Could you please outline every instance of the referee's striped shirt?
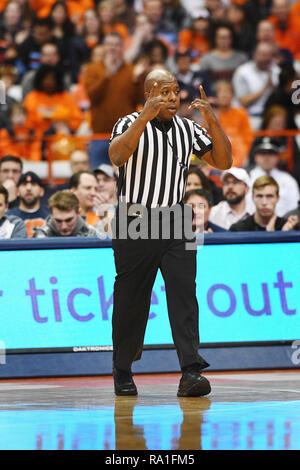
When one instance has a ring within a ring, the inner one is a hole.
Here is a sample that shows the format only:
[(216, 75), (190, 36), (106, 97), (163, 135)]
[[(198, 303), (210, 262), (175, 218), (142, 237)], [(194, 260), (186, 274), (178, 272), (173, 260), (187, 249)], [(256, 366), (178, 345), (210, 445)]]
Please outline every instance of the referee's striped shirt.
[[(182, 201), (185, 191), (187, 172), (191, 157), (194, 153), (199, 158), (212, 149), (212, 142), (205, 129), (195, 122), (177, 115), (170, 121), (163, 123), (155, 118), (148, 122), (135, 151), (124, 165), (119, 167), (118, 182), (118, 196), (120, 200), (129, 203), (137, 203), (150, 208), (171, 206)], [(112, 131), (111, 140), (125, 132), (138, 116), (137, 111), (118, 120)]]

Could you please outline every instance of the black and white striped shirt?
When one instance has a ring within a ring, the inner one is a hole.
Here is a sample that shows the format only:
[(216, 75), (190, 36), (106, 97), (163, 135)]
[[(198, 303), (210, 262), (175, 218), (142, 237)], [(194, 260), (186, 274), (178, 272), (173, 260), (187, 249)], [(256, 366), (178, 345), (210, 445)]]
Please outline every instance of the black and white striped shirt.
[[(119, 167), (118, 182), (118, 195), (120, 200), (130, 203), (137, 203), (149, 207), (159, 207), (171, 206), (182, 201), (185, 191), (187, 172), (191, 157), (194, 153), (198, 158), (202, 156), (212, 148), (212, 141), (205, 129), (195, 122), (176, 115), (172, 120), (165, 123), (156, 119), (148, 122), (135, 151), (124, 165)], [(138, 116), (137, 111), (118, 120), (112, 131), (111, 140), (125, 132)]]

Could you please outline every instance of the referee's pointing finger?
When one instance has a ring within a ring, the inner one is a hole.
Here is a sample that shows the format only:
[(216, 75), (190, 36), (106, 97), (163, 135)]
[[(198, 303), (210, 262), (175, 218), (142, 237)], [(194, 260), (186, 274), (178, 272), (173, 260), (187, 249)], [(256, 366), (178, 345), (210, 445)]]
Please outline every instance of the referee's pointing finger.
[(155, 96), (156, 96), (157, 88), (158, 88), (157, 85), (158, 85), (157, 82), (154, 82), (151, 88), (149, 96), (151, 98)]
[(203, 100), (207, 100), (207, 98), (206, 94), (202, 85), (201, 84), (199, 88), (201, 97)]

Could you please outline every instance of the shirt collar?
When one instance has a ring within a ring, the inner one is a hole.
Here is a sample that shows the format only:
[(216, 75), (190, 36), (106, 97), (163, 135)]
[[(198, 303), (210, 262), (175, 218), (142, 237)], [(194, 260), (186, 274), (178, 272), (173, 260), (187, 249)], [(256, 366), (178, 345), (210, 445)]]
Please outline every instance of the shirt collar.
[(160, 121), (159, 119), (155, 118), (150, 122), (153, 124), (153, 125), (163, 132), (167, 132), (171, 129), (173, 122), (173, 117), (171, 120), (167, 121)]
[[(226, 213), (229, 214), (233, 214), (235, 216), (237, 215), (232, 209), (227, 201), (223, 201), (226, 203)], [(250, 215), (249, 210), (249, 208), (246, 201), (246, 206), (244, 212), (238, 216), (244, 217), (246, 215)]]

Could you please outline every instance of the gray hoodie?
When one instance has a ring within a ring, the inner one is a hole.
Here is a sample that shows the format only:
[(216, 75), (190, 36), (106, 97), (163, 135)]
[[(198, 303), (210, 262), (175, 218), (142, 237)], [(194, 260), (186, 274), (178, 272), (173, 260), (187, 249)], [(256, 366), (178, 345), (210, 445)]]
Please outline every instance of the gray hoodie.
[(17, 216), (11, 215), (4, 215), (0, 220), (0, 239), (13, 239), (28, 238), (26, 227), (23, 220)]
[[(34, 229), (34, 233), (33, 238), (62, 237), (61, 233), (57, 230), (55, 223), (50, 215), (45, 219), (45, 224), (41, 227)], [(73, 231), (69, 236), (74, 237), (97, 237), (97, 231), (93, 227), (89, 225), (79, 216), (75, 227)]]

